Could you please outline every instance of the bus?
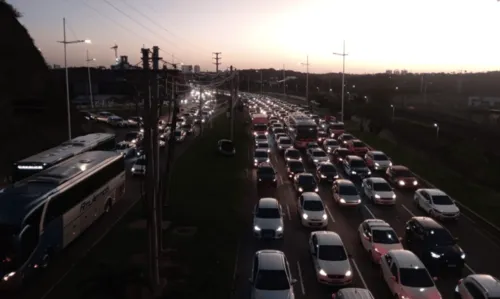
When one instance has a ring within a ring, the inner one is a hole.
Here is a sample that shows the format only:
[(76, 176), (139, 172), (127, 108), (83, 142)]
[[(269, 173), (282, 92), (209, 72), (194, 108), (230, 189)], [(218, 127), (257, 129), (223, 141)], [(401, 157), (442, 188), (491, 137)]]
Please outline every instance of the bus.
[(86, 152), (94, 150), (115, 150), (116, 146), (116, 139), (114, 134), (106, 133), (94, 133), (74, 138), (60, 145), (19, 161), (13, 164), (12, 177), (12, 182), (16, 182), (31, 176), (77, 155)]
[(286, 122), (286, 125), (288, 129), (290, 138), (291, 138), (295, 148), (306, 148), (309, 142), (317, 142), (317, 135), (318, 131), (316, 122), (314, 120), (303, 113), (298, 112), (294, 112), (289, 115)]
[(74, 157), (48, 169), (41, 171), (29, 178), (16, 183), (0, 191), (0, 261), (0, 289), (8, 289), (17, 288), (21, 286), (25, 278), (32, 277), (39, 270), (47, 267), (54, 256), (68, 246), (105, 213), (109, 211), (114, 205), (125, 194), (125, 162), (121, 154), (109, 151), (90, 151)]

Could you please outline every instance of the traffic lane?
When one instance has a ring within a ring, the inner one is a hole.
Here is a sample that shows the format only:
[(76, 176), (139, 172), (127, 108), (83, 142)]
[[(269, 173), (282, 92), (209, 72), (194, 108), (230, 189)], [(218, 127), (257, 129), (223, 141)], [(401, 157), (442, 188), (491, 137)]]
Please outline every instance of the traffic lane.
[[(67, 248), (55, 257), (50, 266), (41, 273), (25, 286), (19, 293), (13, 294), (6, 294), (6, 298), (24, 298), (28, 299), (41, 298), (50, 298), (50, 292), (63, 282), (64, 278), (88, 253), (94, 247), (135, 204), (139, 199), (141, 194), (142, 184), (141, 179), (133, 177), (129, 170), (133, 163), (133, 159), (126, 162), (127, 167), (126, 178), (126, 191), (122, 199), (115, 204), (110, 212), (99, 219), (97, 223), (88, 228), (84, 233)], [(179, 146), (174, 159), (178, 157), (190, 146), (187, 142)]]

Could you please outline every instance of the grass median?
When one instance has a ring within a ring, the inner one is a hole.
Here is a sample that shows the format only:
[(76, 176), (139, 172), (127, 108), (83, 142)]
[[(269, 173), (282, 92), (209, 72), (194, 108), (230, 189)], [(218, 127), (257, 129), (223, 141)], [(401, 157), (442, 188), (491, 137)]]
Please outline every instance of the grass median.
[(360, 132), (358, 125), (349, 126), (351, 132), (356, 136), (371, 146), (386, 153), (398, 164), (404, 165), (408, 167), (413, 171), (447, 193), (458, 201), (494, 224), (500, 226), (500, 219), (497, 212), (500, 207), (500, 203), (498, 200), (498, 193), (485, 187), (473, 183), (468, 180), (466, 174), (457, 173), (444, 166), (437, 160), (430, 157), (417, 149), (412, 148), (393, 143), (374, 134), (369, 132)]

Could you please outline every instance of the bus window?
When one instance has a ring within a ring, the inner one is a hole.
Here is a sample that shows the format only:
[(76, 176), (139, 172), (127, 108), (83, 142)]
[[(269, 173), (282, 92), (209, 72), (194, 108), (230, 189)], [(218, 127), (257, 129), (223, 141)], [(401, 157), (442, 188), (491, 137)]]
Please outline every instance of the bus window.
[(116, 142), (115, 138), (111, 138), (111, 139), (105, 141), (99, 144), (91, 150), (97, 150), (108, 151), (115, 150), (116, 148)]

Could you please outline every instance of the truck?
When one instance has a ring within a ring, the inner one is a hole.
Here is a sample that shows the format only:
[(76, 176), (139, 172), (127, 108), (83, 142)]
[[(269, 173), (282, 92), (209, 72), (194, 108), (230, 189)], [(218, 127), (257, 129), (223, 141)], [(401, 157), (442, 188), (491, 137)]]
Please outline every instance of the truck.
[(263, 134), (268, 134), (268, 116), (264, 114), (253, 114), (252, 117), (252, 131), (254, 135)]

